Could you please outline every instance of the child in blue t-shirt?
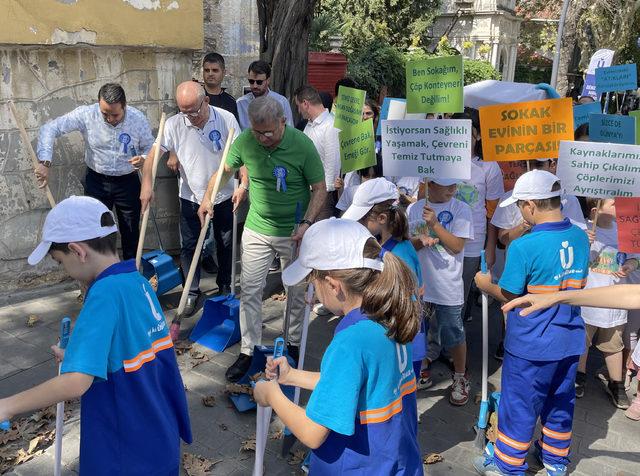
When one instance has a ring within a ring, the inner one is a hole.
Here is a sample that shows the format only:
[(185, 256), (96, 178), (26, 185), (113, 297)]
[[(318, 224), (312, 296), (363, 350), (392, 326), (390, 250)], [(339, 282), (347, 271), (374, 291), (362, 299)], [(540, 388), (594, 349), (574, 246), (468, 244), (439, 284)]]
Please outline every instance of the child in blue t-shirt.
[[(417, 435), (416, 381), (412, 366), (411, 341), (419, 330), (420, 305), (414, 294), (416, 288), (415, 279), (402, 260), (382, 249), (374, 237), (358, 222), (342, 219), (328, 219), (314, 224), (306, 231), (301, 244), (299, 258), (282, 272), (285, 285), (297, 284), (309, 276), (319, 299), (334, 315), (344, 315), (322, 359), (320, 372), (301, 371), (290, 367), (285, 358), (268, 359), (266, 371), (270, 381), (257, 382), (253, 396), (260, 405), (273, 407), (284, 423), (302, 443), (313, 449), (309, 468), (311, 476), (348, 474), (395, 475), (423, 475), (423, 470)], [(279, 383), (313, 390), (306, 411), (292, 403), (281, 391)]]
[(81, 397), (80, 474), (90, 476), (155, 474), (160, 475), (178, 475), (180, 470), (180, 438), (189, 444), (192, 439), (185, 392), (163, 313), (150, 283), (139, 274), (133, 260), (120, 262), (116, 250), (117, 230), (112, 213), (95, 198), (73, 196), (57, 204), (46, 217), (42, 241), (27, 260), (34, 266), (49, 253), (70, 275), (88, 287), (83, 307), (77, 319), (66, 350), (53, 347), (57, 359), (62, 361), (61, 375), (31, 389), (0, 401), (0, 421), (25, 412)]
[[(416, 295), (421, 297), (423, 284), (421, 267), (417, 253), (409, 237), (409, 230), (407, 217), (399, 206), (399, 190), (395, 184), (384, 178), (376, 178), (363, 183), (358, 189), (354, 196), (352, 205), (345, 211), (343, 218), (357, 221), (366, 226), (370, 233), (379, 238), (382, 248), (401, 258), (413, 273), (417, 281)], [(422, 360), (427, 357), (425, 322), (421, 319), (420, 331), (416, 335), (412, 342), (413, 366), (417, 378), (419, 378)]]
[[(569, 456), (575, 395), (575, 380), (579, 356), (584, 352), (586, 338), (584, 324), (578, 307), (559, 304), (522, 317), (517, 309), (509, 313), (506, 326), (505, 353), (502, 375), (497, 439), (493, 455), (488, 454), (475, 460), (474, 467), (481, 474), (503, 475), (524, 475), (527, 468), (525, 460), (539, 417), (542, 425), (542, 438), (535, 442), (536, 457), (543, 462), (548, 475), (566, 475)], [(589, 246), (587, 234), (561, 215), (561, 187), (558, 178), (549, 172), (535, 169), (521, 176), (516, 183), (511, 197), (501, 203), (501, 208), (516, 202), (523, 217), (532, 227), (530, 233), (517, 239), (510, 244), (503, 274), (498, 284), (492, 283), (490, 274), (477, 273), (476, 279), (477, 287), (504, 302), (526, 293), (545, 293), (584, 288), (588, 273)]]

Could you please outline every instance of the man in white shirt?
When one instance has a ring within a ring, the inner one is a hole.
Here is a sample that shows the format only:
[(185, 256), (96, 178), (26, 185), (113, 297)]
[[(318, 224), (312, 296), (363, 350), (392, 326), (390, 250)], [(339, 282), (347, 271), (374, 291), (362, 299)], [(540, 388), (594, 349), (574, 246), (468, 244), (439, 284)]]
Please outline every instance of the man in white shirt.
[(284, 110), (286, 122), (287, 125), (293, 126), (293, 118), (290, 104), (287, 98), (269, 89), (270, 82), (271, 66), (265, 61), (259, 60), (251, 63), (248, 69), (248, 80), (251, 90), (251, 92), (244, 95), (237, 100), (237, 105), (240, 127), (244, 130), (251, 127), (248, 112), (249, 104), (256, 98), (266, 95), (275, 99), (281, 104)]
[(303, 133), (312, 140), (319, 154), (324, 168), (327, 196), (324, 207), (318, 216), (317, 221), (334, 216), (337, 200), (335, 188), (335, 179), (339, 177), (341, 165), (340, 161), (339, 130), (334, 128), (334, 116), (324, 106), (317, 90), (308, 84), (299, 88), (295, 93), (295, 99), (298, 110), (304, 119), (308, 120)]
[[(180, 113), (169, 118), (166, 122), (160, 150), (175, 153), (179, 161), (179, 193), (180, 205), (181, 265), (184, 277), (188, 273), (195, 250), (201, 227), (197, 212), (206, 191), (210, 177), (217, 172), (230, 128), (235, 129), (234, 140), (239, 134), (239, 127), (232, 113), (209, 105), (209, 100), (202, 86), (192, 81), (186, 81), (179, 85), (176, 92), (176, 100)], [(219, 293), (229, 293), (232, 256), (233, 185), (232, 179), (222, 185), (215, 199), (214, 214), (212, 218), (219, 266), (217, 281)], [(143, 182), (140, 197), (142, 209), (146, 208), (153, 194), (151, 187), (151, 177), (155, 144), (144, 164)], [(200, 268), (198, 266), (190, 288), (184, 315), (189, 316), (194, 312), (199, 294)], [(248, 186), (248, 179), (241, 173), (242, 184), (236, 194), (236, 200), (243, 200)]]
[(66, 114), (48, 122), (40, 128), (37, 150), (39, 164), (35, 173), (40, 187), (44, 187), (48, 180), (48, 173), (52, 160), (54, 143), (57, 137), (76, 130), (82, 133), (85, 145), (85, 154), (84, 158), (87, 168), (84, 184), (84, 193), (103, 202), (108, 209), (115, 209), (118, 220), (118, 228), (121, 234), (123, 259), (127, 260), (135, 257), (139, 233), (140, 205), (138, 198), (140, 191), (140, 181), (136, 170), (142, 163), (154, 140), (148, 121), (142, 112), (127, 105), (125, 92), (121, 85), (116, 83), (107, 83), (101, 87), (98, 93), (98, 103), (81, 106)]

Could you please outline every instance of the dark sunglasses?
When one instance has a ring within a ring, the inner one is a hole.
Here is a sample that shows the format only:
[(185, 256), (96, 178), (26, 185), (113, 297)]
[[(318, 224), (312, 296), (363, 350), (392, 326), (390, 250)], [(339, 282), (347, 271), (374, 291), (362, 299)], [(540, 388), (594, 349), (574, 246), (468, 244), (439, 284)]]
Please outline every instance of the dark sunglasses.
[(255, 84), (259, 85), (259, 86), (263, 84), (265, 80), (260, 79), (258, 80), (252, 79), (248, 79), (249, 84), (251, 85)]

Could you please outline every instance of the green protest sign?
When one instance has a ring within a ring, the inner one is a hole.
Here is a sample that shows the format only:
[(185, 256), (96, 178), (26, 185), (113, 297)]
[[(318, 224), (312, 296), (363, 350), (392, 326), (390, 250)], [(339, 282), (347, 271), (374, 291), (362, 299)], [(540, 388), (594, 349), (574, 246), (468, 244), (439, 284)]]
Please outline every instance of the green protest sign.
[(372, 166), (376, 164), (375, 141), (372, 118), (368, 120), (349, 127), (339, 133), (341, 165), (341, 173), (346, 173), (352, 171), (361, 169)]
[(342, 86), (340, 85), (334, 111), (335, 116), (334, 127), (343, 131), (362, 122), (362, 112), (365, 101), (366, 91)]
[(640, 111), (629, 111), (629, 116), (633, 117), (635, 120), (635, 132), (636, 130), (635, 139), (635, 143), (640, 146)]
[(454, 113), (463, 111), (463, 60), (461, 55), (442, 57), (417, 61), (408, 61), (406, 65), (406, 85), (407, 113)]

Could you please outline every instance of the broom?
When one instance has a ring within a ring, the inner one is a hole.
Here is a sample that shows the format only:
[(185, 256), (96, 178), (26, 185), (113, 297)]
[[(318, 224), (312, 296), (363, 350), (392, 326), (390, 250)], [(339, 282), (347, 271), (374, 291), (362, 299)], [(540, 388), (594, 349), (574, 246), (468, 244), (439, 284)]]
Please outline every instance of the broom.
[[(173, 320), (170, 327), (170, 334), (171, 338), (175, 343), (179, 336), (181, 322), (186, 304), (189, 291), (196, 270), (199, 265), (199, 261), (204, 242), (211, 219), (211, 215), (207, 213), (197, 242), (193, 258), (184, 285), (176, 316)], [(234, 128), (230, 128), (224, 150), (216, 176), (216, 180), (214, 186), (211, 196), (211, 200), (212, 206), (215, 202), (215, 198), (221, 185), (225, 162), (232, 142), (235, 131)]]
[[(482, 294), (482, 359), (482, 394), (474, 444), (476, 448), (483, 450), (486, 443), (486, 431), (488, 420), (488, 394), (487, 390), (488, 370), (488, 296), (484, 291)], [(481, 273), (487, 274), (487, 268), (485, 255), (485, 251), (481, 250)]]

